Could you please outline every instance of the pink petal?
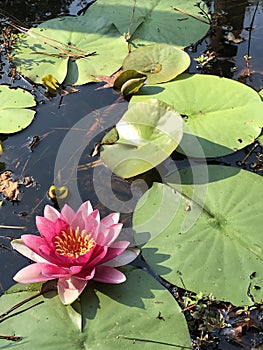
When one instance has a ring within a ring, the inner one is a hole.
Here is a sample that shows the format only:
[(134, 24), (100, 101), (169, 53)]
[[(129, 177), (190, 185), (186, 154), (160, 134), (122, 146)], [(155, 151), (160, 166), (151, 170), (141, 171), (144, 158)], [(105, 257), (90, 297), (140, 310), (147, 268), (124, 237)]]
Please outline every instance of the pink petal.
[(103, 230), (113, 225), (118, 223), (119, 221), (120, 214), (118, 213), (112, 213), (102, 219), (100, 223), (101, 225), (100, 229)]
[(118, 242), (114, 242), (111, 246), (110, 248), (119, 249), (125, 249), (129, 246), (130, 242), (128, 241), (116, 241)]
[(43, 267), (47, 264), (41, 263), (34, 263), (20, 270), (13, 278), (16, 282), (25, 283), (29, 283), (40, 282), (50, 280), (54, 279), (49, 277), (43, 276), (42, 271)]
[(45, 276), (49, 278), (55, 279), (63, 277), (70, 277), (71, 275), (69, 269), (49, 264), (45, 264), (47, 265), (43, 266), (42, 271), (43, 276)]
[(42, 238), (38, 236), (29, 234), (24, 234), (26, 235), (22, 235), (21, 238), (22, 242), (30, 249), (34, 252), (41, 256), (41, 254), (39, 251), (39, 247), (44, 244), (45, 244), (45, 240)]
[(117, 267), (126, 265), (133, 261), (139, 254), (140, 253), (140, 249), (134, 248), (127, 248), (123, 253), (111, 260), (105, 263), (104, 266)]
[(34, 254), (35, 252), (37, 256), (41, 256), (39, 257), (45, 260), (43, 261), (37, 260), (37, 262), (42, 262), (46, 261), (52, 264), (60, 266), (69, 267), (72, 265), (72, 259), (68, 257), (59, 255), (56, 252), (56, 251), (47, 245), (45, 243), (44, 239), (34, 235), (28, 235), (22, 235), (21, 237), (23, 244), (27, 246), (29, 250), (32, 250)]
[(100, 264), (104, 264), (109, 261), (113, 259), (123, 253), (128, 246), (129, 246), (130, 242), (126, 241), (120, 241), (118, 242), (114, 242), (111, 247), (108, 247), (106, 256), (100, 261)]
[(92, 255), (90, 258), (89, 263), (91, 266), (95, 266), (99, 264), (101, 264), (105, 257), (107, 253), (108, 248), (104, 246), (102, 246), (96, 245)]
[(60, 213), (54, 208), (48, 205), (46, 205), (44, 209), (44, 216), (49, 220), (54, 222), (56, 219), (60, 217)]
[(66, 231), (69, 226), (69, 224), (65, 221), (64, 220), (59, 218), (59, 220), (58, 218), (55, 222), (55, 234), (60, 234), (61, 231)]
[[(39, 247), (39, 255), (45, 259), (52, 264), (59, 266), (64, 266), (62, 267), (70, 268), (73, 266), (84, 266), (88, 264), (93, 254), (93, 250), (91, 250), (84, 255), (79, 257), (80, 258), (75, 258), (69, 257), (65, 255), (61, 255), (53, 248), (46, 245), (43, 245)], [(106, 253), (101, 256), (104, 257)]]
[(48, 261), (39, 255), (34, 252), (29, 248), (25, 245), (21, 239), (16, 239), (18, 240), (13, 240), (11, 243), (12, 247), (16, 250), (21, 254), (30, 259), (33, 261), (38, 262), (48, 263)]
[(96, 242), (96, 243), (101, 246), (107, 245), (105, 243), (107, 239), (107, 237), (109, 233), (109, 229), (104, 229), (102, 232), (101, 229), (97, 235)]
[[(57, 254), (56, 251), (47, 245), (45, 243), (44, 239), (34, 235), (23, 235), (21, 236), (23, 244), (27, 246), (29, 250), (32, 250), (36, 255), (52, 264), (57, 265), (68, 267), (72, 265), (68, 263), (69, 258), (65, 256), (66, 257)], [(38, 258), (37, 262), (41, 262)]]
[(123, 282), (126, 280), (126, 276), (121, 272), (111, 267), (105, 266), (100, 266), (96, 268), (96, 272), (95, 275), (93, 279), (100, 282), (118, 284)]
[(93, 256), (94, 252), (94, 251), (96, 248), (95, 246), (94, 248), (87, 252), (86, 254), (74, 259), (71, 258), (71, 265), (79, 265), (83, 266), (89, 264), (90, 264), (90, 262)]
[(89, 268), (88, 266), (85, 270), (84, 267), (79, 273), (75, 275), (75, 277), (80, 279), (89, 280), (93, 279), (93, 278), (95, 274), (95, 268), (93, 267)]
[(81, 204), (83, 205), (81, 205), (76, 213), (76, 216), (82, 217), (84, 218), (90, 215), (93, 211), (93, 209), (91, 203), (88, 201), (85, 202)]
[(50, 241), (53, 237), (55, 233), (55, 227), (54, 222), (44, 217), (38, 216), (36, 218), (36, 225), (41, 236), (47, 240), (48, 241)]
[(88, 217), (86, 217), (84, 221), (85, 227), (82, 228), (85, 229), (87, 233), (87, 234), (91, 233), (93, 238), (94, 238), (95, 242), (96, 242), (99, 226), (99, 219), (98, 212), (96, 209), (95, 211), (91, 213)]
[(64, 256), (57, 253), (55, 249), (46, 245), (43, 245), (39, 247), (39, 254), (44, 258), (49, 261), (49, 263), (59, 266), (61, 266), (69, 268), (71, 267), (73, 263), (73, 259), (67, 256)]
[(69, 226), (67, 222), (59, 218), (55, 221), (53, 222), (49, 220), (44, 217), (37, 216), (36, 219), (36, 223), (38, 230), (43, 238), (47, 241), (48, 244), (51, 244), (55, 235), (60, 233), (61, 231), (65, 231), (68, 227)]
[(70, 206), (66, 204), (67, 205), (64, 205), (61, 211), (61, 214), (63, 218), (69, 225), (70, 227), (71, 225), (71, 224), (75, 216), (75, 212), (74, 211)]
[(71, 275), (75, 275), (80, 273), (83, 269), (83, 266), (75, 266), (77, 265), (73, 266), (69, 268)]
[[(91, 250), (84, 255), (79, 257), (80, 258), (75, 258), (69, 257), (65, 255), (61, 255), (56, 252), (56, 250), (51, 247), (44, 245), (43, 245), (39, 247), (39, 255), (45, 259), (49, 262), (54, 265), (60, 266), (68, 268), (72, 268), (74, 266), (82, 266), (89, 265), (94, 266), (100, 262), (103, 259), (107, 252), (107, 249), (103, 249), (105, 248), (99, 246), (95, 246), (93, 250)], [(95, 261), (94, 265), (93, 261)]]
[(118, 237), (121, 231), (123, 225), (120, 223), (119, 223), (111, 226), (110, 228), (103, 231), (98, 234), (96, 242), (100, 245), (104, 245), (111, 246), (111, 245)]
[(58, 281), (58, 293), (61, 300), (63, 304), (67, 305), (73, 303), (79, 296), (84, 289), (88, 281), (79, 279), (72, 277), (70, 278), (65, 279), (61, 277)]
[[(87, 211), (84, 206), (82, 211), (78, 210), (74, 218), (71, 223), (72, 228), (76, 229), (78, 226), (80, 230), (81, 231), (85, 229), (89, 231), (86, 232), (90, 233), (97, 232), (97, 228), (99, 225), (100, 219), (98, 210), (93, 211), (88, 215), (87, 216)], [(93, 228), (94, 224), (96, 226)]]

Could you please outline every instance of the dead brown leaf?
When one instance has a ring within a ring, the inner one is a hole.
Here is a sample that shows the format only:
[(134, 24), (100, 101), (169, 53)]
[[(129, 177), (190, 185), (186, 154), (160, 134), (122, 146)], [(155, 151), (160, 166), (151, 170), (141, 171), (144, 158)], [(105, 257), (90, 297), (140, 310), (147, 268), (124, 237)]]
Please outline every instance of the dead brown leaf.
[(95, 78), (102, 82), (105, 82), (106, 84), (96, 89), (97, 90), (108, 88), (112, 88), (114, 84), (114, 83), (118, 76), (122, 73), (122, 69), (119, 70), (110, 76), (98, 76), (94, 75)]
[(4, 197), (12, 201), (17, 201), (18, 199), (19, 191), (18, 187), (19, 185), (18, 181), (13, 181), (12, 178), (12, 172), (8, 170), (0, 174), (0, 193), (2, 193)]
[(61, 94), (61, 96), (65, 96), (73, 93), (79, 92), (79, 89), (76, 88), (71, 86), (68, 86), (64, 89), (62, 89)]

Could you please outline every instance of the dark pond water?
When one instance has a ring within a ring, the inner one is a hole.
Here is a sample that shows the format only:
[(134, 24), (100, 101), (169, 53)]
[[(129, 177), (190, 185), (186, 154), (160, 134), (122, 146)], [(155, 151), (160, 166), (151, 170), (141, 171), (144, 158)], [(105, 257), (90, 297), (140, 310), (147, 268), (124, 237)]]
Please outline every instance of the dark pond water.
[[(91, 84), (79, 87), (79, 92), (70, 94), (63, 97), (57, 96), (51, 99), (46, 98), (42, 87), (32, 87), (26, 80), (10, 78), (10, 68), (3, 48), (1, 67), (1, 83), (6, 83), (12, 86), (22, 86), (34, 93), (38, 101), (37, 114), (34, 122), (22, 132), (7, 137), (3, 142), (4, 152), (0, 159), (0, 170), (11, 170), (15, 179), (21, 179), (26, 176), (33, 177), (33, 185), (29, 187), (21, 185), (18, 203), (5, 200), (0, 209), (0, 294), (14, 283), (12, 277), (20, 268), (28, 264), (28, 260), (10, 250), (10, 239), (18, 237), (23, 233), (36, 233), (35, 216), (42, 215), (44, 206), (53, 203), (46, 194), (51, 184), (55, 182), (59, 186), (66, 185), (70, 191), (70, 195), (67, 199), (74, 208), (82, 201), (90, 199), (94, 206), (101, 210), (102, 216), (111, 211), (119, 211), (126, 227), (130, 227), (131, 214), (138, 198), (151, 184), (153, 180), (161, 180), (160, 172), (162, 167), (145, 174), (138, 179), (127, 181), (110, 174), (103, 166), (90, 167), (85, 164), (98, 160), (98, 157), (90, 157), (95, 145), (112, 125), (117, 122), (127, 107), (127, 102), (110, 89), (98, 89), (104, 84)], [(193, 59), (208, 51), (214, 53), (215, 59), (203, 69), (199, 68), (196, 61), (192, 60), (190, 73), (202, 72), (228, 77), (246, 83), (258, 91), (263, 88), (263, 6), (261, 1), (214, 0), (210, 2), (211, 10), (215, 15), (215, 27), (211, 34), (195, 46), (187, 50)], [(11, 1), (0, 1), (0, 10), (3, 14), (0, 24), (4, 30), (8, 17), (27, 26), (64, 14), (76, 14), (87, 6), (88, 1), (24, 1), (15, 0)], [(263, 167), (260, 157), (262, 150), (260, 145), (255, 144), (224, 158), (207, 160), (211, 163), (221, 163), (234, 165), (263, 174)], [(179, 168), (185, 166), (189, 160), (174, 153), (173, 160)], [(32, 150), (28, 146), (35, 135), (41, 140)], [(250, 56), (249, 62), (245, 60), (244, 56)]]

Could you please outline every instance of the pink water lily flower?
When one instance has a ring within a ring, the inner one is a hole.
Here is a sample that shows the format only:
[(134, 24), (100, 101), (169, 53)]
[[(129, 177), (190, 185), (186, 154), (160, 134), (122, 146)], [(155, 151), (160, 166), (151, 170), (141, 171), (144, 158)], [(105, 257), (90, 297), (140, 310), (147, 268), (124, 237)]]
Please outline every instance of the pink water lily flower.
[(124, 274), (114, 267), (125, 265), (135, 259), (139, 250), (128, 248), (130, 242), (126, 241), (116, 241), (122, 228), (122, 224), (118, 223), (119, 219), (119, 213), (112, 213), (101, 220), (98, 210), (93, 210), (89, 200), (81, 205), (76, 213), (67, 204), (63, 207), (60, 213), (52, 207), (47, 205), (44, 210), (44, 217), (36, 216), (36, 224), (41, 237), (29, 234), (22, 235), (21, 239), (12, 241), (12, 246), (20, 253), (34, 261), (34, 263), (22, 269), (14, 276), (14, 280), (21, 283), (30, 283), (58, 279), (58, 294), (63, 304), (69, 304), (76, 300), (87, 284), (92, 279), (100, 282), (117, 284), (123, 282), (127, 279)]

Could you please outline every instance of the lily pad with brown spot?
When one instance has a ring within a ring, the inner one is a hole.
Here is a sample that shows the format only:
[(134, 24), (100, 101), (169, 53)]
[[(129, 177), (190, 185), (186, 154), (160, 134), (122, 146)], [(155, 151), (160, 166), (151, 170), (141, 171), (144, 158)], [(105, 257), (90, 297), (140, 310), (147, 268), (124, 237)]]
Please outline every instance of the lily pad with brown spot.
[(123, 63), (123, 70), (136, 70), (146, 74), (147, 78), (146, 84), (155, 84), (169, 81), (173, 79), (177, 76), (185, 71), (189, 67), (190, 63), (190, 58), (188, 54), (182, 50), (172, 45), (164, 44), (155, 44), (141, 47), (130, 53), (125, 59)]

